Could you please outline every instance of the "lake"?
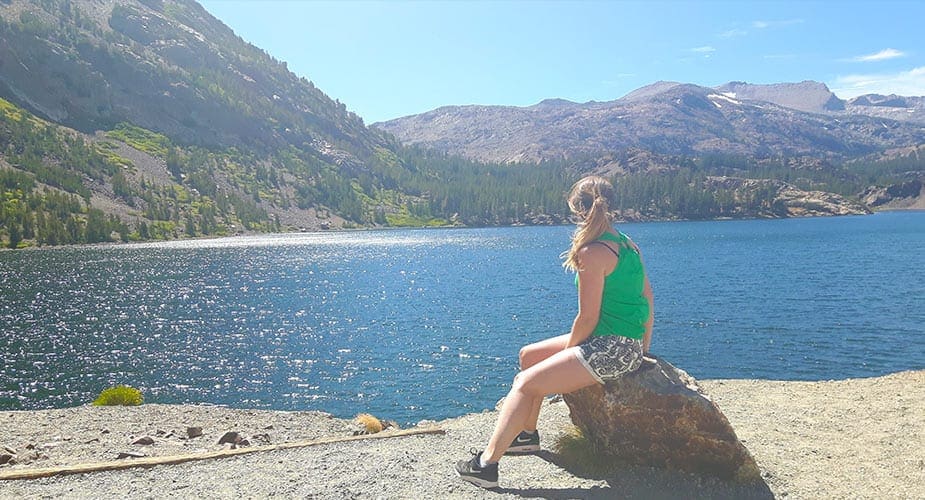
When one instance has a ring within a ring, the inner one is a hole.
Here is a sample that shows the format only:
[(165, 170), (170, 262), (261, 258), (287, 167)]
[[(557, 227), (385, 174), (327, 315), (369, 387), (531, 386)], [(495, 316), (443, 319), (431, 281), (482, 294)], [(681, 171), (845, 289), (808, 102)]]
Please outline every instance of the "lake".
[[(393, 230), (272, 235), (140, 244), (0, 252), (0, 360), (0, 409), (29, 409), (71, 406), (89, 402), (106, 386), (125, 383), (142, 389), (147, 402), (199, 402), (251, 408), (324, 410), (345, 418), (364, 411), (404, 423), (454, 416), (491, 407), (505, 394), (517, 369), (517, 351), (524, 344), (567, 332), (578, 306), (573, 278), (559, 265), (572, 228), (559, 226), (470, 229)], [(621, 224), (643, 250), (655, 294), (656, 319), (652, 351), (698, 378), (745, 378), (815, 380), (873, 376), (925, 366), (925, 212), (909, 211), (855, 217)]]

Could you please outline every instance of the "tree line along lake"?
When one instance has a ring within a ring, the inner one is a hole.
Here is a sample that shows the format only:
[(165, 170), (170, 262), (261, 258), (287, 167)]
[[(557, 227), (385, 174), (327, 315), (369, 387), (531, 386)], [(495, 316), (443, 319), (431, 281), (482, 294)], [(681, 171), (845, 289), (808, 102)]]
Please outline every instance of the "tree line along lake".
[[(519, 346), (567, 331), (578, 305), (572, 276), (563, 270), (558, 254), (568, 246), (571, 226), (472, 228), (285, 234), (124, 245), (71, 247), (0, 253), (0, 360), (0, 409), (30, 409), (72, 406), (90, 402), (105, 386), (126, 384), (141, 388), (148, 402), (225, 404), (233, 407), (324, 410), (345, 418), (364, 411), (405, 423), (448, 417), (493, 407), (516, 372)], [(817, 380), (873, 376), (925, 366), (925, 212), (907, 211), (850, 217), (694, 222), (633, 223), (618, 226), (641, 246), (656, 296), (653, 352), (699, 378), (745, 378)]]

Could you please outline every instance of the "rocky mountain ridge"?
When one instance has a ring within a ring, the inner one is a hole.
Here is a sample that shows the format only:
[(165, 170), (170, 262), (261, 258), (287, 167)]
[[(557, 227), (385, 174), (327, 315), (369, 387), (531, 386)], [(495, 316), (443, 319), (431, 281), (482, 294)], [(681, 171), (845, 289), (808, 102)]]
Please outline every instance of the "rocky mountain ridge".
[(594, 157), (635, 148), (662, 154), (694, 155), (719, 152), (760, 158), (805, 156), (831, 161), (843, 161), (894, 148), (925, 144), (925, 97), (863, 96), (847, 101), (840, 100), (823, 84), (809, 81), (791, 84), (755, 85), (741, 82), (732, 82), (713, 88), (674, 82), (658, 82), (636, 90), (615, 101), (579, 103), (559, 100), (547, 100), (528, 107), (492, 106), (447, 106), (428, 112), (379, 123), (373, 125), (393, 134), (406, 144), (419, 144), (481, 160), (505, 162), (537, 161), (583, 156)]

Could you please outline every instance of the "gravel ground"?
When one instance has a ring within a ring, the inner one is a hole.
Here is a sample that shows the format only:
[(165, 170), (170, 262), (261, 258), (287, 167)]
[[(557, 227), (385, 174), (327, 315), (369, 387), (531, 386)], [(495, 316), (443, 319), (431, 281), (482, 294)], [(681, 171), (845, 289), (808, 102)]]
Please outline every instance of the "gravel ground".
[[(424, 435), (346, 442), (171, 465), (30, 480), (0, 481), (0, 498), (267, 498), (602, 498), (925, 498), (925, 370), (876, 378), (811, 383), (743, 380), (700, 381), (704, 388), (717, 402), (758, 462), (766, 482), (747, 487), (681, 473), (633, 467), (606, 474), (581, 473), (550, 452), (507, 458), (501, 463), (501, 488), (489, 491), (458, 481), (452, 469), (453, 461), (467, 457), (469, 447), (483, 447), (497, 414), (489, 411), (437, 422), (446, 435)], [(148, 405), (131, 408), (78, 408), (23, 412), (0, 412), (0, 445), (33, 457), (18, 464), (0, 466), (1, 471), (110, 460), (120, 451), (141, 451), (150, 456), (220, 449), (217, 440), (225, 431), (237, 431), (259, 444), (352, 434), (355, 425), (320, 412), (285, 412), (234, 410), (216, 406)], [(546, 404), (541, 420), (542, 446), (547, 450), (570, 425), (567, 406), (560, 402)], [(202, 426), (203, 437), (186, 438), (187, 426)], [(141, 435), (154, 437), (153, 445), (131, 445)]]

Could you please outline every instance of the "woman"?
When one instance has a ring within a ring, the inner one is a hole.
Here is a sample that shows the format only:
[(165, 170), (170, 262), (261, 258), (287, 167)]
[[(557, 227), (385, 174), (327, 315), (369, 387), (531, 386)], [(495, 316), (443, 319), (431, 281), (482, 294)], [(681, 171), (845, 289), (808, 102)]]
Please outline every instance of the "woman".
[(570, 333), (526, 346), (520, 352), (520, 372), (515, 378), (511, 389), (504, 401), (495, 429), (485, 449), (469, 460), (458, 461), (455, 468), (461, 479), (489, 489), (498, 485), (498, 462), (505, 453), (539, 451), (539, 437), (536, 427), (543, 398), (548, 395), (571, 392), (596, 383), (604, 383), (637, 369), (650, 346), (653, 317), (653, 297), (638, 247), (626, 236), (613, 228), (609, 210), (613, 203), (614, 194), (612, 185), (602, 177), (590, 176), (580, 180), (571, 188), (567, 203), (578, 221), (570, 249), (562, 254), (565, 267), (575, 273), (580, 305)]

